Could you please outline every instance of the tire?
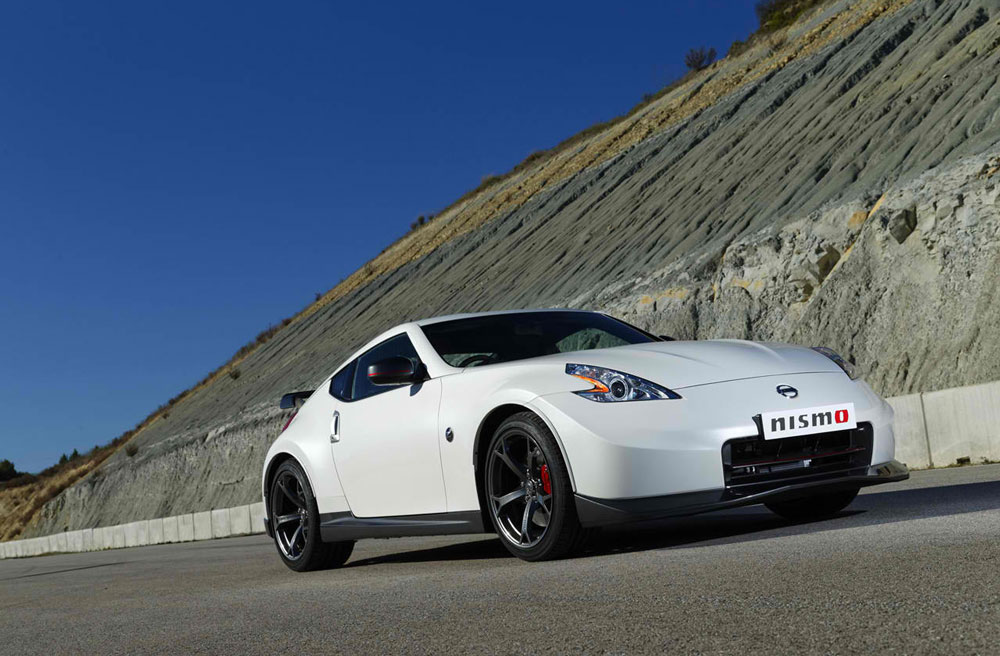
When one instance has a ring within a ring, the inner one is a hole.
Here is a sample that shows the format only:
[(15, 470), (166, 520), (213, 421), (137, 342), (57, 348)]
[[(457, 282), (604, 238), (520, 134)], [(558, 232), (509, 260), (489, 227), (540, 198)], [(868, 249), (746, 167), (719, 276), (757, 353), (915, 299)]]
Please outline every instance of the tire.
[(839, 512), (848, 506), (858, 496), (859, 488), (825, 493), (786, 501), (765, 503), (766, 507), (773, 512), (787, 519), (794, 521), (804, 521), (828, 517)]
[[(544, 422), (532, 412), (521, 412), (506, 419), (496, 430), (490, 441), (485, 460), (484, 483), (486, 510), (501, 541), (512, 554), (526, 561), (541, 561), (565, 557), (580, 546), (585, 534), (579, 523), (567, 467), (555, 439)], [(532, 476), (524, 475), (530, 468)]]
[(301, 572), (340, 567), (346, 563), (354, 548), (354, 541), (326, 543), (322, 541), (319, 526), (319, 514), (315, 498), (303, 469), (295, 460), (287, 460), (280, 464), (273, 477), (268, 502), (269, 520), (279, 556), (286, 566), (295, 571)]

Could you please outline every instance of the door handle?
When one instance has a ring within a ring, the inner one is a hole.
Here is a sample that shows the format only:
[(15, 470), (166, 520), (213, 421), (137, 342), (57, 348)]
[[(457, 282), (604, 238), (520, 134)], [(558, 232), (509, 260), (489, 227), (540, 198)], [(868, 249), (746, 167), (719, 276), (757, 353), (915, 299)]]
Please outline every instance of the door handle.
[(331, 429), (330, 442), (333, 443), (339, 442), (340, 438), (339, 430), (340, 428), (340, 414), (338, 410), (333, 413), (333, 417), (331, 425)]

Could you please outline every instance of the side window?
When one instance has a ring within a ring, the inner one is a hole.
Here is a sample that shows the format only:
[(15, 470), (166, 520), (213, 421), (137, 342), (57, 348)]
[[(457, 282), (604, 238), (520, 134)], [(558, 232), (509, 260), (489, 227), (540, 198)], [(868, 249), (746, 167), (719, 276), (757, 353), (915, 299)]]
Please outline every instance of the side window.
[(372, 364), (388, 357), (399, 356), (409, 358), (415, 361), (419, 358), (408, 336), (404, 333), (387, 340), (369, 350), (358, 358), (354, 379), (353, 400), (359, 400), (391, 390), (396, 388), (387, 386), (377, 386), (369, 382), (367, 377), (368, 367)]
[(354, 376), (358, 360), (354, 360), (344, 367), (337, 373), (331, 379), (329, 391), (332, 396), (341, 400), (348, 401), (352, 399)]

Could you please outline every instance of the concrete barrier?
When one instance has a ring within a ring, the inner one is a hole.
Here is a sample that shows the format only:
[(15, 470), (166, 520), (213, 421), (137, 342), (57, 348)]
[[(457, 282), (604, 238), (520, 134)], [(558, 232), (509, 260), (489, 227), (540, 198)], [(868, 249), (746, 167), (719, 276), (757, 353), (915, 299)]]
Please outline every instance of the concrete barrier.
[(123, 524), (125, 539), (124, 547), (133, 547), (138, 546), (137, 531), (136, 523), (131, 523)]
[(239, 506), (228, 509), (229, 514), (230, 534), (234, 536), (247, 535), (251, 533), (250, 520), (250, 513), (249, 506)]
[(259, 534), (265, 532), (264, 523), (265, 511), (264, 502), (257, 502), (249, 506), (250, 520), (250, 530), (251, 534)]
[(931, 459), (936, 466), (955, 464), (958, 460), (968, 458), (970, 462), (977, 463), (985, 460), (1000, 461), (1000, 382), (924, 393), (923, 399)]
[(932, 466), (923, 409), (923, 405), (920, 394), (903, 396), (886, 399), (893, 408), (895, 414), (894, 427), (894, 432), (896, 443), (896, 459), (906, 464), (912, 468), (926, 468)]
[(94, 529), (93, 545), (95, 550), (102, 550), (110, 548), (110, 543), (106, 538), (107, 531), (106, 527), (98, 527)]
[(83, 551), (83, 536), (82, 531), (72, 531), (66, 533), (67, 548), (65, 549), (69, 552), (78, 553)]
[(215, 509), (211, 511), (212, 534), (212, 538), (221, 538), (230, 537), (231, 533), (230, 516), (229, 509)]
[(125, 547), (145, 546), (148, 542), (148, 521), (139, 521), (129, 523), (124, 525), (125, 529)]
[(163, 543), (175, 543), (179, 541), (178, 517), (174, 516), (175, 517), (167, 517), (162, 519), (163, 529)]
[(212, 539), (212, 511), (204, 511), (193, 514), (194, 526), (194, 540), (205, 540)]
[(194, 518), (193, 514), (178, 515), (179, 537), (179, 541), (184, 542), (192, 541), (195, 539), (194, 532)]
[(147, 544), (152, 545), (162, 544), (164, 541), (164, 527), (163, 518), (154, 519), (148, 520), (148, 539)]
[(264, 503), (259, 503), (191, 514), (137, 521), (119, 525), (64, 532), (36, 538), (0, 542), (0, 559), (17, 558), (53, 553), (75, 553), (198, 540), (203, 540), (263, 533), (263, 521)]
[(82, 531), (83, 540), (82, 538), (82, 551), (87, 552), (95, 550), (94, 543), (94, 529), (86, 529)]

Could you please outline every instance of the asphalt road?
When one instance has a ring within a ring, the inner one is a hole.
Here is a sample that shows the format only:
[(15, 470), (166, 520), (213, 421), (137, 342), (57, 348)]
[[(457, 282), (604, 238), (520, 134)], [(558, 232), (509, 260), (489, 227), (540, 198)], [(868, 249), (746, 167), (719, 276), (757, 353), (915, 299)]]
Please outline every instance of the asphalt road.
[(264, 536), (0, 562), (0, 654), (233, 653), (577, 653), (1000, 653), (1000, 465), (915, 473), (910, 481), (869, 490), (836, 519), (793, 525), (756, 507), (603, 534), (582, 557), (532, 565), (510, 558), (494, 536), (469, 536), (362, 541), (345, 569), (300, 575), (284, 569)]

